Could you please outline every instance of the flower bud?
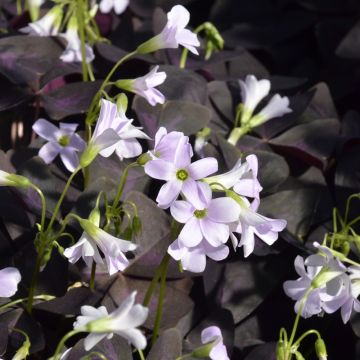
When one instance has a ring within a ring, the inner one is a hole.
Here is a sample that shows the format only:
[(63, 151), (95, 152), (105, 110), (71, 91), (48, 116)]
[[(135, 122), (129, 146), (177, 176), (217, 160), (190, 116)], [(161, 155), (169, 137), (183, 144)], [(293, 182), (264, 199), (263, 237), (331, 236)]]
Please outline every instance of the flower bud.
[(144, 166), (148, 161), (152, 160), (152, 159), (149, 153), (144, 153), (138, 157), (136, 161), (140, 166)]
[(317, 356), (319, 360), (327, 360), (327, 355), (326, 346), (324, 341), (322, 338), (318, 338), (315, 343), (315, 348)]
[(0, 186), (4, 186), (25, 187), (29, 187), (33, 186), (29, 179), (23, 176), (15, 174), (11, 174), (4, 171), (0, 170)]
[(283, 340), (279, 340), (277, 343), (276, 348), (276, 359), (279, 360), (285, 360), (285, 345)]
[(126, 95), (127, 94), (121, 93), (117, 96), (116, 103), (117, 106), (118, 112), (122, 113), (126, 113), (126, 111), (128, 107), (128, 99)]

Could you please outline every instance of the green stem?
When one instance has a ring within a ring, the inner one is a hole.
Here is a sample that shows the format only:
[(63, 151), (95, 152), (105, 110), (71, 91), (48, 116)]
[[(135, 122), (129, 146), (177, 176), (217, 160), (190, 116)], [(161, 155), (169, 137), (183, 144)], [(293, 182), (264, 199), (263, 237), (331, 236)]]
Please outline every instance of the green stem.
[(84, 14), (86, 10), (84, 6), (83, 0), (78, 0), (77, 3), (77, 17), (79, 25), (79, 30), (81, 45), (82, 67), (83, 82), (84, 81), (88, 81), (88, 71), (86, 59), (85, 35), (85, 31)]
[[(21, 298), (7, 303), (1, 306), (0, 307), (0, 311), (2, 311), (17, 304), (24, 302), (28, 300), (28, 298)], [(51, 300), (55, 298), (55, 296), (54, 296), (43, 294), (44, 295), (40, 295), (34, 296), (34, 300), (42, 300), (47, 301)]]
[(41, 217), (41, 221), (40, 223), (41, 227), (41, 231), (44, 231), (46, 214), (46, 200), (41, 189), (36, 186), (37, 185), (31, 184), (31, 186), (39, 195), (41, 199), (42, 204)]
[(309, 330), (302, 335), (299, 339), (295, 341), (294, 346), (299, 346), (302, 340), (306, 337), (312, 334), (316, 334), (319, 340), (320, 338), (321, 340), (321, 336), (320, 334), (317, 330), (311, 329), (313, 330)]
[(64, 346), (66, 341), (71, 337), (83, 331), (79, 330), (72, 330), (63, 337), (60, 341), (56, 349), (54, 354), (51, 359), (52, 360), (58, 360), (60, 359), (61, 351)]
[(162, 269), (160, 284), (158, 303), (155, 319), (154, 327), (151, 342), (152, 346), (153, 346), (158, 336), (159, 332), (163, 309), (163, 304), (165, 295), (166, 283), (167, 270), (170, 258), (170, 256), (165, 256), (165, 260)]
[(168, 253), (166, 253), (163, 258), (159, 266), (158, 267), (146, 293), (143, 302), (143, 306), (148, 307), (149, 304), (153, 293), (163, 271), (163, 267), (164, 267), (166, 262), (168, 262), (170, 258)]
[(140, 360), (145, 360), (145, 357), (142, 350), (138, 349), (137, 350), (140, 357)]
[[(180, 60), (179, 67), (180, 68), (182, 69), (185, 68), (186, 63), (188, 54), (188, 50), (187, 48), (183, 48), (183, 49)], [(200, 25), (194, 30), (194, 33), (197, 34), (202, 31), (205, 27), (205, 23), (204, 23)]]
[(53, 214), (51, 218), (48, 226), (46, 231), (47, 233), (50, 231), (55, 220), (58, 212), (66, 194), (70, 186), (72, 181), (77, 173), (79, 172), (81, 168), (79, 166), (71, 175), (68, 179), (68, 180), (58, 201), (55, 207)]
[(246, 127), (235, 127), (231, 132), (228, 139), (227, 140), (229, 143), (235, 146), (240, 138), (245, 135), (250, 131), (250, 128)]
[(126, 166), (121, 176), (114, 201), (111, 208), (111, 212), (115, 211), (116, 208), (119, 202), (123, 192), (126, 182), (128, 174), (130, 168), (138, 166), (139, 165), (135, 162)]
[(43, 255), (43, 244), (39, 245), (41, 246), (37, 255), (37, 257), (35, 267), (32, 276), (29, 290), (27, 306), (27, 312), (31, 315), (33, 303), (35, 290), (37, 285), (38, 275), (40, 271), (41, 264)]
[(94, 290), (95, 286), (96, 267), (96, 263), (93, 259), (91, 270), (91, 275), (90, 282), (89, 286), (91, 290)]
[(304, 305), (309, 294), (313, 289), (314, 288), (310, 287), (305, 294), (301, 301), (301, 302), (293, 327), (288, 345), (286, 351), (286, 355), (287, 357), (290, 353), (291, 355), (291, 347), (295, 337), (299, 321)]
[(135, 51), (129, 53), (119, 60), (113, 67), (110, 71), (96, 94), (93, 99), (90, 105), (86, 120), (86, 124), (90, 126), (89, 120), (91, 117), (96, 107), (98, 102), (100, 99), (101, 95), (105, 88), (107, 86), (110, 79), (115, 72), (118, 68), (120, 66), (126, 61), (138, 53)]

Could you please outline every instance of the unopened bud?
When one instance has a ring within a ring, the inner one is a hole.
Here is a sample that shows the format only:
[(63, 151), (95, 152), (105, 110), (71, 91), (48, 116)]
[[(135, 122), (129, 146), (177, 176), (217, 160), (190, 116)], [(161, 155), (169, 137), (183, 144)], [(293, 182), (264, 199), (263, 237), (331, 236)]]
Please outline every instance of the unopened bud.
[(322, 338), (318, 338), (315, 343), (315, 348), (317, 356), (319, 360), (327, 360), (327, 355), (326, 346), (324, 341)]
[(285, 360), (285, 345), (283, 340), (279, 340), (277, 343), (276, 348), (276, 359), (279, 360)]

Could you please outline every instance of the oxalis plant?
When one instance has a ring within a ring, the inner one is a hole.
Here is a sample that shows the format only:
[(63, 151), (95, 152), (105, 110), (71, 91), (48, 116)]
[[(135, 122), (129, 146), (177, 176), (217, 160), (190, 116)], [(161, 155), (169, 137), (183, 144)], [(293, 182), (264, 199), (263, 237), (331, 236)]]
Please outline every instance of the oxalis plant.
[[(26, 213), (26, 237), (31, 237), (31, 247), (22, 247), (23, 259), (27, 257), (26, 267), (20, 267), (21, 258), (12, 257), (11, 263), (0, 270), (0, 320), (6, 337), (10, 334), (16, 345), (0, 347), (4, 359), (174, 359), (209, 358), (215, 360), (248, 358), (233, 350), (234, 324), (239, 324), (239, 340), (246, 341), (242, 325), (259, 304), (258, 298), (271, 292), (269, 284), (282, 284), (284, 293), (295, 302), (291, 325), (280, 313), (271, 329), (272, 350), (264, 350), (278, 360), (317, 358), (320, 360), (328, 359), (327, 336), (300, 318), (306, 319), (315, 315), (327, 317), (338, 310), (345, 325), (353, 314), (360, 311), (360, 238), (356, 229), (360, 217), (353, 214), (352, 207), (360, 198), (359, 193), (347, 197), (344, 211), (326, 202), (332, 221), (326, 214), (305, 248), (301, 241), (310, 233), (310, 224), (306, 231), (297, 231), (319, 207), (321, 188), (301, 188), (294, 185), (320, 176), (313, 168), (303, 176), (285, 182), (290, 171), (285, 159), (268, 145), (260, 144), (263, 138), (274, 138), (270, 144), (300, 150), (309, 157), (316, 157), (316, 151), (300, 137), (308, 132), (319, 132), (332, 124), (321, 124), (307, 119), (288, 129), (302, 114), (296, 99), (271, 92), (271, 82), (250, 73), (229, 86), (239, 94), (223, 108), (221, 101), (232, 96), (222, 81), (205, 82), (204, 78), (188, 68), (198, 69), (217, 62), (224, 48), (224, 39), (210, 21), (189, 30), (190, 13), (182, 5), (175, 5), (167, 13), (158, 13), (161, 30), (132, 51), (109, 56), (117, 59), (111, 70), (104, 77), (97, 77), (95, 49), (111, 52), (109, 41), (102, 35), (96, 17), (114, 11), (118, 16), (126, 11), (129, 1), (56, 0), (42, 8), (44, 1), (13, 2), (19, 16), (28, 11), (31, 21), (19, 29), (14, 45), (6, 45), (7, 38), (0, 39), (0, 56), (3, 46), (21, 46), (21, 42), (53, 41), (60, 75), (68, 75), (75, 66), (83, 79), (68, 98), (70, 108), (85, 92), (87, 100), (78, 113), (49, 104), (52, 98), (55, 103), (60, 90), (45, 91), (44, 77), (35, 87), (35, 120), (31, 129), (38, 138), (32, 142), (35, 157), (15, 170), (8, 156), (2, 154), (0, 178), (4, 199), (21, 214)], [(131, 60), (153, 64), (138, 77), (122, 78)], [(295, 280), (288, 280), (293, 275), (287, 264), (294, 258), (294, 251), (281, 256), (281, 249), (275, 247), (286, 240), (296, 249), (295, 270), (300, 277)], [(17, 235), (5, 214), (2, 225), (8, 237)], [(82, 112), (77, 122), (65, 121), (58, 124), (53, 121)], [(177, 54), (175, 64), (160, 67), (167, 55)], [(202, 95), (196, 91), (207, 88), (206, 99), (191, 102), (188, 98)], [(268, 268), (262, 258), (269, 256), (277, 263), (277, 269)], [(191, 83), (178, 101), (175, 94), (182, 91), (180, 83)], [(52, 284), (67, 274), (60, 291)], [(33, 85), (32, 73), (21, 72)], [(43, 105), (49, 119), (39, 117)]]

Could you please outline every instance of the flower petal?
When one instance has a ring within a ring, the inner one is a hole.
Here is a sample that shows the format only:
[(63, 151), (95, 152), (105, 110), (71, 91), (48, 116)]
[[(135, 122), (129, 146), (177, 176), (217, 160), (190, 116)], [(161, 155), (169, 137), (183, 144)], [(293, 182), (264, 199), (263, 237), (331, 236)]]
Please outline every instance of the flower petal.
[(215, 247), (225, 244), (229, 237), (229, 229), (228, 225), (223, 224), (219, 223), (216, 223), (206, 218), (199, 220), (201, 231), (204, 237), (209, 243), (211, 245)]
[(196, 161), (189, 165), (187, 169), (189, 173), (194, 180), (198, 180), (204, 178), (209, 175), (217, 171), (218, 169), (218, 163), (216, 159), (211, 157), (207, 157), (209, 158), (204, 158)]
[(55, 158), (58, 155), (62, 148), (58, 143), (53, 142), (49, 142), (44, 145), (43, 145), (39, 151), (39, 152), (38, 156), (42, 158), (46, 164), (50, 164)]
[(91, 350), (94, 346), (108, 335), (107, 333), (91, 333), (85, 338), (84, 343), (84, 347), (86, 351), (87, 351)]
[(181, 231), (179, 235), (179, 239), (182, 245), (184, 245), (188, 247), (193, 247), (199, 244), (201, 241), (203, 237), (200, 227), (199, 221), (194, 217), (192, 217), (185, 225)]
[(67, 170), (70, 170), (68, 171), (72, 172), (78, 167), (79, 163), (79, 159), (77, 154), (75, 150), (71, 148), (67, 147), (61, 149), (60, 156), (62, 161)]
[(50, 122), (45, 119), (39, 119), (33, 124), (32, 128), (36, 134), (37, 133), (40, 136), (48, 141), (53, 142), (57, 142), (57, 134), (59, 133), (59, 129), (54, 125)]
[(156, 199), (160, 208), (166, 209), (171, 206), (172, 203), (176, 200), (179, 195), (180, 191), (181, 191), (182, 183), (181, 181), (175, 179), (167, 182), (161, 188)]
[(222, 197), (211, 200), (210, 205), (208, 208), (207, 217), (211, 220), (215, 222), (225, 223), (229, 223), (238, 220), (240, 212), (240, 208), (236, 201), (228, 197)]
[(156, 179), (164, 180), (168, 181), (174, 179), (176, 174), (176, 170), (174, 165), (170, 162), (159, 159), (158, 160), (154, 160), (150, 161), (145, 164), (144, 169), (145, 173), (149, 176)]
[(195, 209), (189, 202), (183, 201), (176, 201), (172, 203), (170, 210), (172, 217), (177, 221), (181, 223), (185, 223), (192, 217), (195, 210)]
[(1, 270), (0, 271), (0, 297), (11, 297), (17, 292), (18, 284), (21, 280), (21, 276), (19, 271), (17, 268), (13, 267), (7, 267)]

